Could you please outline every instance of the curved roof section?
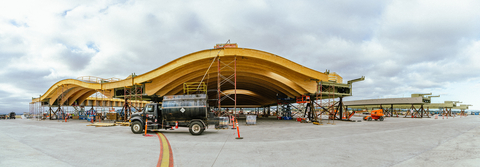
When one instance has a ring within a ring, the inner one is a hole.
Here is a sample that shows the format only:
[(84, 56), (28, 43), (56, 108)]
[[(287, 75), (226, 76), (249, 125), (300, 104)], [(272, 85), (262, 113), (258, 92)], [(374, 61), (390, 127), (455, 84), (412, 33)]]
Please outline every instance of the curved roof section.
[[(254, 49), (240, 48), (225, 48), (223, 49), (209, 49), (196, 52), (183, 56), (149, 72), (128, 79), (105, 83), (95, 83), (72, 79), (68, 79), (60, 81), (53, 85), (41, 98), (42, 102), (48, 99), (51, 104), (63, 94), (64, 98), (72, 98), (67, 101), (73, 101), (78, 100), (76, 98), (85, 96), (99, 90), (107, 96), (112, 98), (114, 88), (119, 88), (136, 84), (145, 84), (145, 95), (155, 95), (160, 96), (183, 93), (182, 87), (184, 82), (200, 82), (203, 77), (208, 86), (208, 89), (217, 89), (218, 57), (220, 60), (221, 75), (226, 78), (233, 74), (234, 68), (233, 60), (236, 58), (237, 72), (237, 89), (241, 90), (244, 103), (271, 104), (271, 102), (276, 100), (277, 95), (293, 97), (309, 93), (315, 93), (317, 84), (314, 80), (323, 81), (327, 81), (329, 77), (327, 74), (313, 70), (274, 54)], [(227, 82), (222, 85), (222, 90), (226, 90), (235, 89), (232, 84)], [(216, 92), (211, 92), (209, 95), (211, 99), (216, 97)], [(83, 92), (86, 95), (78, 95)], [(66, 93), (70, 90), (74, 92)]]

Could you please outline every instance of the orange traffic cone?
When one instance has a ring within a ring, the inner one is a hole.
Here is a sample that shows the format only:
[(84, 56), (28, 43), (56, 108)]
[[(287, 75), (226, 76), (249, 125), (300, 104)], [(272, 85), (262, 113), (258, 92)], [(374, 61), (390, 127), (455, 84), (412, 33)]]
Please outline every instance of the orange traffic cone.
[(229, 123), (230, 121), (229, 126), (234, 126), (233, 123), (233, 118), (234, 117), (230, 116), (230, 120)]
[(243, 139), (243, 137), (240, 137), (240, 134), (238, 125), (238, 121), (236, 121), (236, 123), (237, 129), (236, 127), (237, 131), (238, 137), (235, 138), (237, 139)]
[[(232, 115), (233, 118), (232, 120), (234, 121), (232, 121), (233, 123), (232, 129), (236, 129), (235, 121), (234, 117)], [(238, 124), (237, 125), (238, 127)]]
[(145, 123), (145, 132), (144, 137), (151, 137), (154, 135), (147, 134), (147, 130), (148, 126), (147, 125), (147, 120)]

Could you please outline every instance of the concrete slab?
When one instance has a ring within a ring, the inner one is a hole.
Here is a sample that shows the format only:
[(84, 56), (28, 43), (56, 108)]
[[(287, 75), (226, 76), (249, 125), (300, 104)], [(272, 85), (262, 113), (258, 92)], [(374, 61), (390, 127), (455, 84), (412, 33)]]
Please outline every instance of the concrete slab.
[[(326, 120), (320, 125), (301, 123), (290, 120), (258, 119), (257, 125), (245, 126), (245, 120), (239, 120), (241, 140), (235, 139), (237, 130), (216, 130), (212, 127), (199, 136), (191, 136), (187, 129), (161, 131), (168, 139), (172, 148), (175, 166), (473, 166), (480, 163), (480, 116), (469, 116), (464, 118), (435, 119), (431, 118), (416, 119), (408, 118), (386, 118), (384, 122), (376, 121), (351, 122), (347, 121), (335, 121), (335, 125), (327, 124)], [(90, 127), (86, 121), (73, 121), (66, 123), (54, 121), (16, 120), (0, 120), (0, 148), (9, 148), (0, 150), (0, 166), (156, 166), (159, 158), (160, 145), (157, 137), (145, 137), (131, 133), (130, 128), (122, 126), (102, 127)]]

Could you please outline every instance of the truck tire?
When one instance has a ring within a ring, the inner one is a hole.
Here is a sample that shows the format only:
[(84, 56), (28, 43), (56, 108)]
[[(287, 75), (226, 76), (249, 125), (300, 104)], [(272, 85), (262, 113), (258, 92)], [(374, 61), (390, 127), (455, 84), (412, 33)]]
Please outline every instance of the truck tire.
[(144, 128), (140, 122), (139, 121), (135, 121), (132, 123), (131, 130), (134, 134), (140, 134), (142, 133)]
[(368, 121), (372, 121), (372, 117), (368, 117)]
[(203, 133), (204, 129), (203, 124), (200, 122), (194, 122), (190, 124), (189, 129), (189, 130), (192, 135), (199, 135)]
[(379, 119), (379, 121), (384, 121), (384, 117), (382, 115)]

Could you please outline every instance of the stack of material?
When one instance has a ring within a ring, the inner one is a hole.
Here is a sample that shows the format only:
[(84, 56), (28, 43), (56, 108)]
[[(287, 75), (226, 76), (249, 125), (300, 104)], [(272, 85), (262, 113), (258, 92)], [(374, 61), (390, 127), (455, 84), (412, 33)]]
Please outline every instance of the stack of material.
[(107, 119), (110, 120), (117, 120), (117, 115), (119, 114), (115, 113), (107, 113)]
[(103, 113), (97, 113), (95, 117), (95, 119), (96, 121), (101, 120), (102, 114)]
[(115, 126), (115, 124), (113, 123), (96, 123), (87, 125), (86, 126), (104, 127)]
[(130, 122), (115, 122), (115, 125), (124, 126), (130, 126)]
[(246, 115), (246, 124), (249, 125), (256, 125), (256, 116), (258, 115)]
[(228, 121), (229, 121), (228, 117), (218, 117), (219, 122), (217, 123), (215, 128), (218, 129), (228, 129)]

